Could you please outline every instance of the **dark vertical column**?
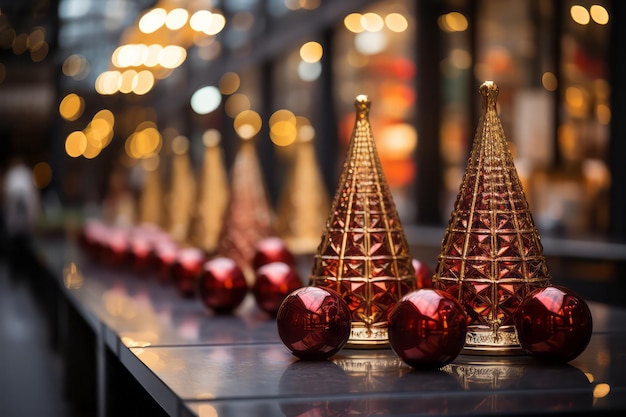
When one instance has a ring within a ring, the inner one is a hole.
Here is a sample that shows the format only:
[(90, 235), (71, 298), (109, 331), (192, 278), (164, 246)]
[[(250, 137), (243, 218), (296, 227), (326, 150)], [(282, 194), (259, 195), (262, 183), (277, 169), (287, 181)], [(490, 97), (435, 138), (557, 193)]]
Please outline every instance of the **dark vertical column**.
[(259, 74), (259, 78), (262, 107), (259, 112), (263, 123), (260, 131), (257, 136), (256, 143), (261, 165), (265, 179), (269, 198), (272, 204), (276, 203), (279, 192), (279, 186), (277, 182), (275, 166), (276, 162), (274, 146), (270, 140), (268, 123), (273, 109), (273, 96), (274, 92), (273, 73), (273, 65), (269, 62), (260, 63)]
[(562, 89), (564, 78), (562, 60), (561, 37), (563, 30), (563, 18), (568, 15), (565, 11), (563, 0), (555, 0), (553, 4), (553, 20), (551, 37), (552, 43), (552, 63), (557, 80), (557, 87), (554, 93), (554, 103), (553, 112), (554, 116), (553, 145), (553, 165), (558, 168), (561, 164), (561, 159), (558, 144), (558, 129), (562, 122), (560, 107), (561, 107)]
[(626, 2), (614, 0), (610, 3), (611, 7), (609, 58), (609, 75), (612, 92), (611, 97), (611, 108), (612, 114), (610, 126), (610, 139), (608, 160), (612, 178), (610, 192), (610, 223), (609, 232), (611, 237), (622, 240), (626, 238), (626, 195), (624, 185), (626, 181), (626, 164), (624, 160), (626, 156), (626, 103), (622, 94), (626, 89), (626, 52), (623, 43), (626, 38)]
[(417, 223), (435, 225), (441, 223), (440, 201), (442, 186), (442, 181), (439, 132), (440, 128), (440, 78), (439, 69), (441, 58), (441, 32), (436, 20), (441, 13), (441, 0), (417, 0), (416, 5), (417, 47), (416, 60), (417, 73), (416, 86), (418, 100), (416, 124), (419, 137), (419, 141), (416, 157), (417, 166), (416, 185), (417, 210), (416, 217)]
[(321, 41), (324, 51), (321, 63), (322, 67), (322, 72), (319, 81), (319, 94), (316, 98), (317, 130), (315, 142), (316, 148), (316, 152), (324, 182), (332, 199), (338, 180), (338, 165), (337, 161), (338, 147), (338, 128), (336, 115), (335, 102), (333, 95), (335, 90), (332, 64), (333, 48), (333, 31), (329, 29), (323, 33)]

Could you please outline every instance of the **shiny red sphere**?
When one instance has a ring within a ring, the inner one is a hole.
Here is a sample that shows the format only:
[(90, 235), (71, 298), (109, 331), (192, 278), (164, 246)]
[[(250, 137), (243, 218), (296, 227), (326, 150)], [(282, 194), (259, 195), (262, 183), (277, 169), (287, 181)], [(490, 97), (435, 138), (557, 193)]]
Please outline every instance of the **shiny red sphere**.
[(433, 288), (432, 278), (434, 274), (430, 268), (425, 264), (417, 259), (413, 258), (412, 261), (412, 265), (415, 271), (416, 282), (417, 284), (417, 289), (428, 288)]
[(421, 289), (408, 294), (398, 301), (390, 313), (388, 330), (390, 344), (395, 353), (406, 363), (415, 368), (422, 369), (435, 369), (443, 366), (453, 361), (459, 354), (464, 346), (467, 332), (467, 315), (458, 301), (446, 292), (433, 289)]
[(128, 249), (128, 258), (130, 261), (133, 269), (137, 272), (144, 272), (148, 269), (149, 263), (149, 256), (152, 249), (151, 242), (146, 238), (142, 236), (134, 236), (130, 238)]
[(558, 286), (550, 286), (537, 289), (528, 294), (519, 306), (514, 315), (514, 319), (520, 343), (524, 350), (541, 360), (560, 362), (568, 362), (582, 353), (589, 343), (592, 332), (592, 317), (588, 306), (582, 298), (566, 287)]
[(302, 281), (296, 270), (291, 266), (283, 262), (272, 262), (261, 267), (257, 270), (252, 292), (258, 306), (264, 311), (274, 316), (277, 314), (281, 304), (285, 297), (295, 290), (302, 286)]
[(283, 240), (277, 237), (269, 237), (259, 241), (256, 246), (254, 255), (252, 261), (252, 266), (255, 271), (264, 265), (274, 262), (282, 262), (294, 266), (295, 264), (295, 259), (286, 246)]
[(191, 298), (195, 296), (197, 281), (202, 270), (202, 266), (205, 261), (205, 255), (199, 248), (184, 248), (179, 251), (176, 259), (172, 265), (171, 270), (172, 279), (180, 295), (186, 298)]
[(204, 263), (198, 284), (198, 289), (200, 297), (205, 306), (217, 313), (223, 314), (231, 312), (241, 304), (247, 294), (248, 288), (244, 274), (234, 260), (224, 257), (217, 257)]
[(286, 297), (281, 305), (277, 314), (277, 324), (279, 336), (288, 349), (297, 357), (307, 360), (321, 360), (329, 358), (340, 350), (346, 343), (350, 335), (351, 327), (350, 310), (347, 304), (339, 294), (327, 288), (307, 286), (295, 290)]
[(149, 268), (157, 272), (156, 273), (157, 281), (164, 284), (170, 282), (172, 278), (171, 269), (178, 256), (179, 248), (175, 243), (168, 241), (161, 241), (154, 244), (150, 253), (148, 262)]

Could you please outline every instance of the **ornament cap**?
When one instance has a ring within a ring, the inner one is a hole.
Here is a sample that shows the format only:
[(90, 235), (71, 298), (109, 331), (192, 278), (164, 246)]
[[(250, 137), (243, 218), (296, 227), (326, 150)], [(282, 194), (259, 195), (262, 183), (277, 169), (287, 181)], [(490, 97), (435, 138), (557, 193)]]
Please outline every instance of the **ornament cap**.
[(358, 119), (362, 119), (367, 118), (371, 107), (371, 102), (370, 97), (364, 94), (361, 94), (356, 97), (355, 102), (355, 107)]
[(483, 103), (485, 107), (495, 107), (497, 101), (497, 97), (499, 92), (499, 89), (497, 85), (494, 81), (486, 81), (480, 86), (479, 91), (483, 99)]

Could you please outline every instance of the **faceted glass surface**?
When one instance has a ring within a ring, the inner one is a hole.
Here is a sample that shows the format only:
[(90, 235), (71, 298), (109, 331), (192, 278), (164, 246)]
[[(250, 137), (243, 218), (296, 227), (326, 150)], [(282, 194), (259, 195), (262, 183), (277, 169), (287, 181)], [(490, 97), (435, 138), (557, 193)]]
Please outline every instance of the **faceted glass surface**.
[(358, 96), (356, 103), (357, 117), (340, 180), (317, 254), (310, 279), (311, 285), (329, 287), (341, 294), (350, 307), (352, 322), (352, 332), (349, 343), (366, 345), (387, 344), (387, 316), (394, 304), (404, 295), (416, 289), (416, 281), (407, 242), (385, 177), (376, 150), (368, 118), (370, 103), (366, 96)]
[(513, 325), (512, 315), (524, 298), (531, 290), (549, 285), (551, 280), (546, 264), (539, 235), (535, 227), (496, 109), (497, 85), (488, 82), (481, 86), (484, 110), (475, 138), (462, 183), (443, 241), (434, 280), (435, 287), (453, 293), (466, 309), (472, 326), (491, 328), (494, 341), (498, 338), (498, 330)]

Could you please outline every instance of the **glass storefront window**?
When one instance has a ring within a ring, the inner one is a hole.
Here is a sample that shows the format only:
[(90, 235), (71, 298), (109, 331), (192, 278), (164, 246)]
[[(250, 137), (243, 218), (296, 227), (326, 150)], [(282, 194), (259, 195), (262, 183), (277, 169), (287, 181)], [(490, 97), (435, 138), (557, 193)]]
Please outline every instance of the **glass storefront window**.
[[(359, 94), (367, 94), (372, 102), (370, 119), (377, 148), (386, 177), (392, 191), (400, 217), (407, 222), (412, 221), (415, 208), (413, 185), (416, 170), (414, 153), (418, 147), (419, 135), (414, 124), (416, 99), (414, 80), (416, 73), (414, 54), (415, 46), (415, 30), (412, 5), (403, 1), (387, 1), (377, 3), (369, 9), (347, 15), (342, 25), (337, 29), (334, 41), (333, 72), (336, 87), (334, 93), (335, 105), (338, 112), (339, 138), (343, 155), (354, 124), (354, 99)], [(338, 163), (344, 160), (340, 155)]]

